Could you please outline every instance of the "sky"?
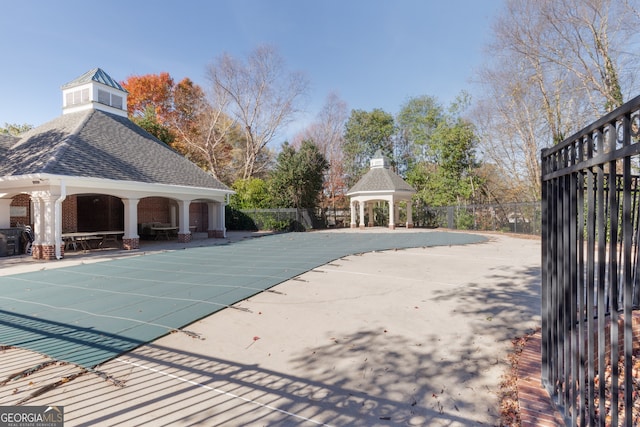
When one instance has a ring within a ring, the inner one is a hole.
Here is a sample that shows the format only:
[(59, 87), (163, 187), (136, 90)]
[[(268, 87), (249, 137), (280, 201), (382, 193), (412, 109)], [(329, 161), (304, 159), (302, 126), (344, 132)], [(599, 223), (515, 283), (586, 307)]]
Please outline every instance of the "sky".
[(444, 106), (450, 104), (463, 89), (473, 95), (477, 89), (473, 82), (474, 75), (485, 60), (487, 44), (492, 38), (492, 23), (503, 8), (504, 0), (155, 0), (114, 0), (93, 2), (84, 0), (25, 0), (1, 2), (0, 12), (0, 126), (9, 123), (39, 125), (60, 115), (62, 104), (61, 86), (98, 66), (120, 82), (131, 76), (167, 72), (177, 81), (187, 77), (204, 87), (206, 68), (225, 52), (242, 60), (259, 45), (269, 44), (275, 47), (284, 59), (287, 70), (304, 72), (310, 83), (310, 90), (303, 103), (304, 110), (280, 136), (283, 141), (315, 119), (330, 93), (335, 93), (352, 109), (369, 111), (378, 108), (395, 115), (409, 98), (425, 95), (436, 97)]

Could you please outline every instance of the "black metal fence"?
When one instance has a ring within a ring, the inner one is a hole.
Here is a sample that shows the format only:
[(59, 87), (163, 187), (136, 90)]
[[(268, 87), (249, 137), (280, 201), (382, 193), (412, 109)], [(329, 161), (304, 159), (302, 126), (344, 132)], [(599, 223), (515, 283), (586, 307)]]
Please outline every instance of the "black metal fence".
[[(537, 235), (541, 234), (541, 202), (531, 202), (433, 207), (427, 206), (416, 200), (413, 205), (413, 223), (415, 227), (436, 228), (440, 227), (461, 230), (493, 231)], [(227, 206), (226, 217), (226, 227), (230, 230), (253, 230), (302, 231), (312, 229), (350, 227), (350, 211), (346, 209), (331, 211), (300, 209), (256, 209), (238, 210)], [(377, 226), (386, 226), (388, 219), (388, 208), (384, 205), (376, 214)], [(402, 214), (397, 224), (402, 225), (407, 219)]]
[(545, 387), (561, 408), (568, 425), (640, 426), (639, 367), (633, 365), (639, 360), (637, 315), (640, 292), (640, 271), (638, 241), (640, 229), (638, 225), (639, 209), (640, 97), (637, 97), (559, 144), (542, 152), (542, 378)]
[(429, 207), (416, 202), (414, 206), (413, 222), (416, 227), (441, 227), (462, 230), (493, 231), (540, 235), (541, 229), (541, 202), (529, 202), (494, 204), (452, 206), (440, 207)]
[(230, 230), (264, 230), (287, 231), (303, 231), (311, 229), (324, 227), (316, 216), (314, 211), (309, 209), (282, 208), (270, 209), (254, 209), (238, 210), (226, 205), (226, 228)]

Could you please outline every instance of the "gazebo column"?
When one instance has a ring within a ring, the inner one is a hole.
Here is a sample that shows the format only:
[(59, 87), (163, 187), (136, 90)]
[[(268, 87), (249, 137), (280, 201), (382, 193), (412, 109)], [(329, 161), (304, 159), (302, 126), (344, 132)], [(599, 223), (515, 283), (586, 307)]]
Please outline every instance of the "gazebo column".
[(406, 204), (406, 215), (407, 219), (406, 226), (408, 228), (413, 228), (412, 213), (412, 201), (408, 200)]
[(395, 207), (394, 198), (392, 195), (389, 200), (389, 226), (388, 224), (389, 229), (394, 230), (395, 228)]
[(227, 203), (221, 202), (218, 205), (218, 222), (219, 226), (218, 231), (220, 235), (221, 238), (227, 238), (226, 231), (226, 212), (225, 208)]
[(178, 241), (182, 243), (187, 243), (192, 240), (192, 236), (189, 227), (189, 209), (191, 200), (178, 200), (179, 220)]
[(359, 228), (361, 229), (365, 229), (366, 224), (365, 223), (365, 202), (363, 201), (359, 201), (359, 212), (360, 216), (359, 221)]
[(137, 227), (138, 220), (137, 219), (137, 210), (139, 199), (121, 199), (124, 206), (124, 234), (122, 240), (123, 249), (128, 250), (139, 249), (139, 237)]
[(13, 199), (0, 199), (0, 228), (10, 228), (10, 206)]
[(53, 201), (53, 230), (54, 254), (55, 258), (60, 259), (64, 258), (64, 245), (62, 237), (62, 203), (66, 197), (65, 193), (66, 189), (62, 190), (62, 195), (52, 195)]
[(208, 210), (208, 230), (207, 230), (209, 238), (226, 238), (225, 215), (225, 204), (218, 202), (207, 202)]
[(39, 196), (35, 194), (31, 194), (31, 200), (33, 211), (33, 216), (34, 222), (32, 232), (33, 232), (34, 240), (32, 243), (32, 255), (36, 259), (35, 248), (41, 246), (42, 237), (44, 236), (44, 212), (42, 208), (42, 202)]
[(399, 202), (395, 202), (394, 205), (394, 217), (399, 223), (400, 219), (400, 207)]
[(31, 247), (31, 254), (34, 259), (42, 259), (42, 246), (45, 241), (45, 215), (44, 202), (40, 194), (32, 194), (31, 196), (33, 208), (33, 214), (34, 218), (33, 231), (34, 240)]
[(375, 223), (374, 216), (374, 211), (373, 206), (374, 208), (374, 203), (372, 202), (368, 202), (367, 204), (367, 208), (368, 216), (369, 220), (367, 224), (367, 227), (373, 227)]
[[(32, 249), (32, 255), (34, 259), (52, 260), (58, 256), (61, 258), (64, 256), (62, 242), (61, 204), (63, 197), (59, 195), (45, 194), (41, 194), (32, 198), (34, 202), (34, 229), (35, 239)], [(58, 251), (55, 250), (58, 245)]]
[(357, 228), (357, 220), (356, 222), (357, 217), (356, 206), (357, 202), (351, 199), (350, 204), (350, 228)]

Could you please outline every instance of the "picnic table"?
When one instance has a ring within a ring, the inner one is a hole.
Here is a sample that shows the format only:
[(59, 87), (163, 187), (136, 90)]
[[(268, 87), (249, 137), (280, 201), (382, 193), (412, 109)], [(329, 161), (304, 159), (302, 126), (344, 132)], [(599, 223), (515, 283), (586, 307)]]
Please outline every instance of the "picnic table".
[(103, 247), (108, 242), (118, 242), (118, 235), (123, 235), (124, 231), (117, 231), (104, 231), (82, 232), (76, 232), (62, 233), (62, 238), (65, 245), (65, 249), (72, 247), (76, 251), (79, 245), (85, 251), (91, 250), (91, 242), (98, 242), (97, 247)]
[(161, 237), (165, 237), (167, 241), (168, 240), (169, 240), (170, 233), (171, 233), (178, 230), (178, 227), (170, 226), (152, 226), (151, 228), (155, 233), (155, 240), (157, 240)]

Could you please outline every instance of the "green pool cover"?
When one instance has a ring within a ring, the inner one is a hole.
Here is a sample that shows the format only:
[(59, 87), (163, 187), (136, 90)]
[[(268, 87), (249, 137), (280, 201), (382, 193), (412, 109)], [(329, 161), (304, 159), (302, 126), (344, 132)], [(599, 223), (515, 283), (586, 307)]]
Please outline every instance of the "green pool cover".
[(487, 240), (479, 235), (442, 232), (403, 232), (394, 233), (340, 233), (322, 232), (282, 234), (247, 240), (233, 244), (172, 251), (136, 257), (0, 277), (0, 345), (12, 346), (29, 349), (60, 360), (91, 368), (134, 348), (164, 335), (319, 266), (351, 254), (402, 248), (478, 243)]

